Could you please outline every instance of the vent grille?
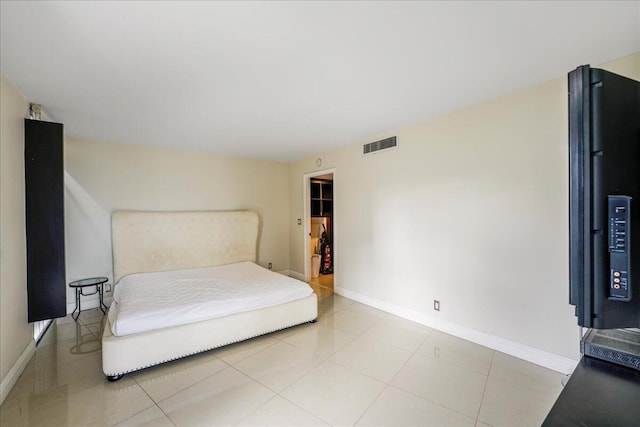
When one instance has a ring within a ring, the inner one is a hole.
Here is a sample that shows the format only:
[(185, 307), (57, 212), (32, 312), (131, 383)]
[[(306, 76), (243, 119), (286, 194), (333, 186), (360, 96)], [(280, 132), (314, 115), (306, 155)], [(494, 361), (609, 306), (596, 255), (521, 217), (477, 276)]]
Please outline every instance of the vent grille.
[(363, 155), (371, 154), (381, 150), (389, 149), (397, 147), (397, 138), (396, 136), (384, 139), (363, 145)]
[(585, 343), (583, 352), (585, 355), (594, 357), (639, 370), (640, 370), (640, 359), (637, 355), (629, 354), (619, 351), (594, 345), (589, 343)]

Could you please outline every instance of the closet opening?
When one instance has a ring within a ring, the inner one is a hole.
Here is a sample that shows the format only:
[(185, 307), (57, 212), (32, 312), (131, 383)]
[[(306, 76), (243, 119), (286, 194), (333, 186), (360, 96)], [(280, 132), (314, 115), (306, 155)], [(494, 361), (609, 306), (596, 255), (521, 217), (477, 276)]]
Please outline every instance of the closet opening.
[(334, 193), (334, 170), (306, 174), (305, 182), (306, 192), (305, 202), (306, 206), (305, 231), (306, 240), (305, 251), (305, 274), (306, 280), (316, 292), (320, 299), (333, 293), (334, 287), (335, 261)]

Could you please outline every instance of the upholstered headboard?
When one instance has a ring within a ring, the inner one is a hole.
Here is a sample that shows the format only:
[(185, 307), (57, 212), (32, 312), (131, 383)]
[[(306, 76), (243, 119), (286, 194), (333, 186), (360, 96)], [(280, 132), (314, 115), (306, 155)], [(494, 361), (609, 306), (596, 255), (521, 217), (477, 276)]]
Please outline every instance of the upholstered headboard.
[(126, 274), (134, 273), (163, 271), (221, 265), (244, 261), (256, 261), (256, 255), (259, 221), (256, 213), (248, 211), (219, 212), (213, 211), (173, 212), (116, 211), (112, 215), (112, 240), (115, 284)]

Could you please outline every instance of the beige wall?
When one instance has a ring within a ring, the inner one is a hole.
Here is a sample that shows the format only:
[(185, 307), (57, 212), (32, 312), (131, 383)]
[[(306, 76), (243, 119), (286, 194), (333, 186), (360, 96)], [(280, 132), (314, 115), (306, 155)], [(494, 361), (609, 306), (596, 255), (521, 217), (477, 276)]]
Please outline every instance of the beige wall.
[[(578, 358), (578, 332), (572, 307), (568, 303), (568, 206), (567, 99), (566, 76), (504, 97), (308, 158), (292, 163), (290, 176), (291, 218), (303, 218), (303, 175), (316, 170), (315, 158), (323, 157), (322, 169), (335, 167), (334, 191), (336, 288), (434, 319), (434, 323), (442, 321), (574, 360)], [(304, 234), (292, 219), (290, 224), (291, 270), (303, 273)], [(361, 144), (391, 135), (399, 136), (399, 149), (368, 156), (361, 156)], [(640, 54), (605, 65), (612, 71), (640, 79)], [(434, 298), (441, 301), (441, 311), (437, 314), (432, 308)]]
[(28, 102), (11, 82), (1, 72), (0, 139), (0, 172), (1, 176), (0, 201), (0, 376), (4, 385), (7, 376), (29, 344), (33, 341), (33, 326), (27, 322), (26, 257), (24, 172), (24, 126), (23, 121), (28, 111)]
[[(256, 211), (260, 215), (261, 224), (258, 254), (258, 263), (264, 266), (271, 262), (275, 271), (287, 270), (289, 263), (289, 221), (288, 167), (287, 163), (226, 157), (200, 152), (184, 151), (137, 145), (128, 145), (67, 138), (65, 142), (65, 208), (67, 280), (99, 275), (112, 276), (112, 265), (110, 231), (110, 214), (115, 209), (144, 210), (228, 210), (247, 209)], [(74, 303), (73, 295), (68, 291), (68, 303)]]

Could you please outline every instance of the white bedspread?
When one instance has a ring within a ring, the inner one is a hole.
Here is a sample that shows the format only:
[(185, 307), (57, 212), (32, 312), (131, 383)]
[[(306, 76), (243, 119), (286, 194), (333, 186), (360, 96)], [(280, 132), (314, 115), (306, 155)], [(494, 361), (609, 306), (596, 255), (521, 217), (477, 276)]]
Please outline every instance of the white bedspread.
[(123, 277), (115, 288), (113, 301), (108, 314), (113, 335), (120, 336), (221, 317), (235, 313), (262, 308), (306, 297), (312, 293), (312, 289), (304, 282), (265, 269), (251, 262), (243, 262), (222, 266), (161, 272), (133, 274)]

